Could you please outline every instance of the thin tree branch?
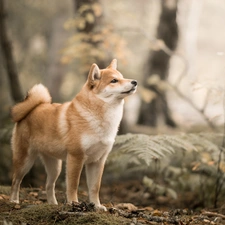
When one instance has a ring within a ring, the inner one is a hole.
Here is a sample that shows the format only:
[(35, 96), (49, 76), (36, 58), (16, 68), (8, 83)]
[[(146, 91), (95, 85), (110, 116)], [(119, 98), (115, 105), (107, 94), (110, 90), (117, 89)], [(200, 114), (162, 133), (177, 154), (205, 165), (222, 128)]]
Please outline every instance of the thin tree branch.
[(213, 216), (217, 217), (221, 217), (221, 218), (225, 219), (225, 215), (213, 212), (205, 211), (201, 213), (203, 214), (201, 215)]
[(223, 134), (223, 138), (222, 145), (220, 149), (218, 161), (217, 170), (217, 174), (215, 188), (215, 192), (214, 205), (215, 209), (217, 206), (218, 198), (220, 193), (225, 180), (225, 177), (224, 179), (223, 174), (220, 168), (221, 166), (222, 156), (224, 152), (225, 142), (225, 91), (224, 89), (223, 104), (223, 108), (224, 124), (223, 130), (224, 128)]

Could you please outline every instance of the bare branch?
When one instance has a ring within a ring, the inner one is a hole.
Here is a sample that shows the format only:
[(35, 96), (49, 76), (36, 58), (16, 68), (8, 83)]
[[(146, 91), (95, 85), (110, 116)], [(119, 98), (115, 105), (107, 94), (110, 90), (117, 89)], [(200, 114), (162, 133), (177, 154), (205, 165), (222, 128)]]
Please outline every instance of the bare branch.
[(225, 179), (222, 172), (220, 168), (221, 168), (222, 157), (224, 153), (225, 141), (225, 91), (224, 89), (223, 104), (223, 108), (224, 122), (224, 126), (222, 146), (221, 146), (218, 159), (217, 172), (215, 187), (215, 193), (214, 204), (214, 208), (218, 207), (217, 206), (218, 198), (220, 193), (225, 180)]
[(225, 215), (213, 212), (205, 211), (201, 213), (204, 215), (211, 216), (215, 217), (214, 216), (216, 217), (220, 217), (224, 219), (225, 219)]

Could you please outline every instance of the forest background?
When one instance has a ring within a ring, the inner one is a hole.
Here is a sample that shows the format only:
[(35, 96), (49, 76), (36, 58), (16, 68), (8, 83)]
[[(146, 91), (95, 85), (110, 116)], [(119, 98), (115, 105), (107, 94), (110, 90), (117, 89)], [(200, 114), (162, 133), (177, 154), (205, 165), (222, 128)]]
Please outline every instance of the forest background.
[[(197, 180), (199, 189), (209, 176), (211, 179), (203, 193), (215, 193), (206, 198), (202, 194), (201, 201), (201, 206), (213, 204), (213, 198), (218, 200), (217, 191), (213, 189), (218, 185), (218, 176), (220, 180), (219, 190), (224, 190), (223, 134), (224, 117), (225, 53), (225, 32), (223, 28), (225, 19), (225, 3), (221, 0), (178, 0), (167, 0), (163, 1), (149, 0), (126, 0), (122, 1), (98, 0), (42, 1), (19, 0), (15, 1), (5, 1), (5, 22), (14, 60), (14, 65), (19, 82), (17, 86), (20, 90), (16, 99), (9, 76), (6, 65), (7, 59), (4, 53), (4, 43), (1, 44), (0, 65), (0, 116), (1, 140), (0, 185), (10, 185), (11, 169), (10, 134), (13, 125), (10, 119), (10, 107), (21, 99), (32, 86), (37, 83), (42, 83), (49, 88), (54, 102), (61, 102), (71, 100), (80, 89), (85, 81), (89, 69), (92, 63), (97, 63), (102, 69), (115, 57), (118, 61), (118, 68), (125, 77), (137, 80), (139, 85), (138, 92), (126, 100), (124, 117), (119, 134), (132, 133), (139, 133), (161, 137), (166, 134), (175, 136), (171, 145), (175, 146), (176, 160), (171, 156), (164, 157), (162, 167), (159, 171), (164, 179), (153, 185), (155, 194), (155, 187), (170, 187), (176, 194), (181, 184), (185, 191), (193, 191)], [(142, 172), (134, 178), (146, 184), (146, 170), (149, 177), (154, 177), (149, 169), (155, 173), (156, 161), (151, 168), (148, 162), (142, 167), (134, 159), (121, 157), (119, 165), (125, 164), (130, 169), (135, 165), (137, 170), (130, 170), (129, 176)], [(200, 145), (199, 154), (191, 152), (191, 156), (184, 164), (180, 146), (183, 142), (185, 152)], [(33, 179), (37, 174), (31, 174), (26, 184), (33, 185), (41, 185)], [(187, 175), (187, 170), (192, 172), (187, 181), (193, 180), (192, 184), (186, 185), (182, 176)], [(169, 182), (165, 177), (176, 180), (181, 179), (176, 185)], [(173, 194), (157, 193), (173, 199), (177, 199)], [(198, 134), (197, 140), (187, 135), (191, 133)], [(187, 134), (185, 142), (179, 139), (182, 134)], [(109, 164), (116, 163), (112, 153)], [(39, 173), (39, 178), (45, 179), (44, 175)], [(147, 157), (156, 157), (152, 152)], [(165, 151), (159, 147), (159, 153)], [(165, 167), (170, 173), (165, 174)], [(204, 141), (199, 138), (203, 134)], [(197, 179), (195, 171), (199, 171)], [(110, 172), (117, 173), (113, 168)], [(152, 200), (153, 196), (145, 197)], [(174, 145), (174, 140), (180, 142)], [(129, 153), (125, 148), (124, 154)], [(190, 141), (191, 147), (187, 145)], [(159, 198), (158, 203), (163, 200)]]

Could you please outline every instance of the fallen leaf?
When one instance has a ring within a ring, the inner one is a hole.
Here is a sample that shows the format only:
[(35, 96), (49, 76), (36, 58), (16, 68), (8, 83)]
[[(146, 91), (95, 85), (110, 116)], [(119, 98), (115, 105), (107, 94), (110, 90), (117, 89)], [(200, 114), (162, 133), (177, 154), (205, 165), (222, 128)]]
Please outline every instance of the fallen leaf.
[(153, 216), (161, 216), (162, 215), (162, 211), (156, 210), (155, 209), (152, 213)]
[(137, 207), (130, 203), (119, 203), (121, 204), (117, 204), (115, 207), (115, 208), (122, 209), (127, 209), (131, 211), (134, 211), (138, 209)]
[(21, 206), (18, 204), (17, 204), (13, 207), (16, 209), (21, 209)]
[(8, 200), (9, 198), (9, 196), (2, 194), (0, 194), (0, 200)]

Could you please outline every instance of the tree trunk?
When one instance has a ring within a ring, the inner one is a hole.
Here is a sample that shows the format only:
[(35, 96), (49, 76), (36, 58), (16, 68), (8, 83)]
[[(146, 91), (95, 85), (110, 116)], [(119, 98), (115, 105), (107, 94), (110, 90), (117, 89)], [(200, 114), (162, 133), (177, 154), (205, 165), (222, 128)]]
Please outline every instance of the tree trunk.
[[(144, 76), (144, 82), (143, 86), (148, 89), (152, 90), (157, 96), (149, 103), (142, 101), (142, 103), (139, 118), (139, 124), (148, 125), (153, 127), (158, 125), (159, 119), (163, 119), (164, 123), (169, 126), (175, 127), (176, 125), (171, 116), (168, 106), (165, 92), (157, 88), (157, 85), (152, 85), (148, 84), (147, 80), (153, 75), (158, 75), (162, 81), (167, 78), (168, 74), (170, 55), (166, 54), (163, 50), (159, 50), (150, 53), (146, 67), (146, 72)], [(178, 27), (176, 21), (177, 4), (177, 0), (161, 0), (161, 13), (158, 27), (157, 32), (157, 39), (164, 41), (165, 45), (173, 51), (176, 47), (178, 39)]]
[(6, 14), (5, 8), (4, 5), (4, 0), (0, 0), (0, 39), (3, 56), (3, 58), (5, 61), (6, 68), (8, 76), (10, 87), (11, 94), (12, 98), (15, 102), (18, 102), (22, 100), (23, 98), (23, 96), (20, 84), (16, 67), (15, 62), (13, 57), (11, 44), (7, 34), (7, 29), (5, 20)]
[(54, 103), (56, 101), (61, 101), (63, 100), (61, 96), (60, 89), (64, 79), (64, 75), (66, 71), (65, 67), (60, 61), (60, 56), (61, 58), (59, 51), (63, 48), (63, 44), (68, 37), (68, 35), (64, 30), (63, 25), (66, 19), (66, 15), (59, 15), (52, 21), (51, 34), (49, 38), (49, 47), (48, 54), (49, 62), (47, 72), (46, 80), (46, 84), (50, 92)]
[[(84, 41), (82, 42), (87, 42), (93, 46), (93, 48), (98, 48), (100, 42), (93, 39), (93, 34), (96, 34), (101, 33), (101, 27), (103, 15), (102, 11), (102, 7), (100, 1), (98, 0), (74, 0), (74, 9), (77, 19), (83, 21), (83, 23), (79, 23), (77, 27), (77, 31), (83, 33), (90, 34), (89, 39), (82, 40)], [(97, 57), (95, 57), (95, 62), (99, 67), (100, 68), (105, 68), (107, 64), (104, 60), (100, 59)], [(95, 9), (94, 11), (94, 6), (97, 6), (98, 8), (99, 13), (97, 13)], [(88, 75), (88, 70), (87, 73)]]

